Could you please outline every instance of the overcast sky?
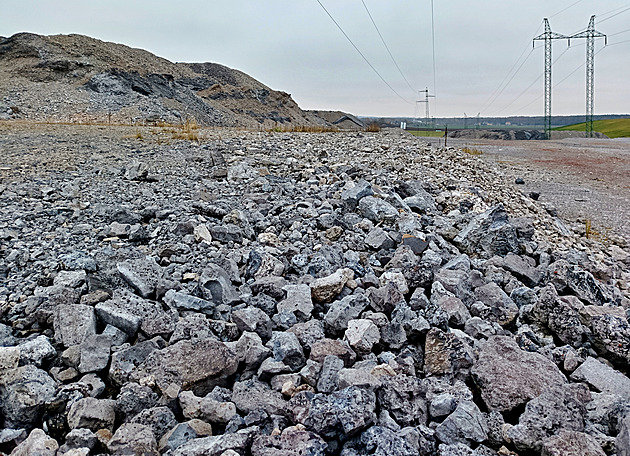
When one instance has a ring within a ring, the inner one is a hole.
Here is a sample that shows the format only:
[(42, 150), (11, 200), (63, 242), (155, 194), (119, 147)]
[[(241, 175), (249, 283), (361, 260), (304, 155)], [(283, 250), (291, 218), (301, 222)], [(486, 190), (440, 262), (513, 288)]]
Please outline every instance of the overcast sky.
[[(173, 61), (220, 63), (243, 71), (274, 89), (289, 92), (303, 109), (338, 109), (359, 115), (402, 116), (425, 115), (425, 105), (415, 103), (419, 95), (409, 87), (390, 58), (361, 0), (320, 0), (369, 61), (400, 96), (393, 92), (368, 65), (347, 40), (316, 0), (234, 0), (230, 1), (94, 0), (0, 0), (0, 36), (8, 36), (24, 31), (47, 35), (77, 33), (145, 49)], [(544, 53), (541, 41), (532, 50), (532, 37), (543, 32), (542, 19), (549, 16), (552, 31), (567, 35), (586, 29), (591, 15), (597, 14), (596, 29), (609, 35), (608, 47), (603, 49), (604, 39), (597, 39), (595, 63), (595, 114), (630, 114), (630, 0), (538, 0), (518, 1), (492, 0), (434, 0), (435, 48), (435, 81), (434, 75), (430, 0), (364, 0), (403, 74), (415, 90), (429, 89), (436, 97), (430, 100), (430, 116), (476, 116), (543, 115)], [(585, 40), (573, 40), (569, 49), (566, 42), (558, 40), (553, 46), (553, 79), (553, 114), (583, 114), (585, 110)], [(515, 65), (521, 69), (514, 74), (509, 72)], [(493, 97), (507, 82), (507, 86), (497, 96)]]

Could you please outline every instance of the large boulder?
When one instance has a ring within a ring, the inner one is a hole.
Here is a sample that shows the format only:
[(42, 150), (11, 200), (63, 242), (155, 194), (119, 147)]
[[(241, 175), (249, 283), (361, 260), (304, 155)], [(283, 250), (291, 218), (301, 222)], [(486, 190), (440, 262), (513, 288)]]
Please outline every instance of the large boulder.
[(30, 429), (36, 426), (40, 421), (44, 412), (45, 404), (54, 398), (56, 387), (56, 383), (46, 372), (31, 365), (0, 371), (0, 412), (4, 415), (4, 428), (26, 428)]
[(478, 360), (472, 368), (472, 375), (475, 382), (481, 391), (481, 397), (489, 410), (509, 411), (540, 395), (546, 388), (567, 383), (566, 378), (554, 363), (547, 358), (537, 353), (523, 351), (512, 338), (505, 336), (492, 336), (482, 346)]
[(469, 254), (481, 254), (490, 258), (495, 255), (504, 256), (510, 253), (518, 253), (519, 249), (519, 244), (515, 227), (511, 225), (508, 221), (507, 213), (503, 205), (499, 203), (486, 211), (474, 217), (464, 229), (454, 238), (454, 242), (460, 249)]

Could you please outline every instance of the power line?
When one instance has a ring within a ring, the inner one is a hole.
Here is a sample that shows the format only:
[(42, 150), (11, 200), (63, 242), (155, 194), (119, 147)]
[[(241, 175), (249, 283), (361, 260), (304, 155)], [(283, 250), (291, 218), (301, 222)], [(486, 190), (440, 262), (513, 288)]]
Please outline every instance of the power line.
[(613, 18), (625, 12), (630, 10), (630, 7), (627, 7), (627, 8), (614, 14), (613, 15), (601, 20), (599, 20), (600, 25), (601, 23)]
[(567, 7), (561, 10), (550, 16), (548, 17), (551, 18), (552, 18), (558, 15), (571, 8), (579, 3), (583, 1), (584, 0), (577, 0), (577, 1), (573, 3)]
[(417, 90), (413, 88), (407, 79), (404, 75), (401, 69), (397, 63), (385, 40), (371, 14), (367, 6), (363, 0), (361, 1), (367, 13), (379, 36), (388, 53), (399, 72), (402, 77), (409, 87), (415, 94)]
[(316, 0), (329, 17), (350, 43), (370, 67), (389, 88), (402, 100), (406, 103), (411, 104), (408, 100), (401, 96), (383, 77), (369, 61), (365, 56), (350, 38), (339, 24), (334, 18), (331, 14), (321, 2), (320, 0)]
[[(431, 20), (432, 42), (432, 54), (433, 76), (433, 81), (434, 85), (433, 90), (435, 96), (437, 95), (436, 84), (436, 61), (435, 54), (436, 56), (435, 49), (435, 32), (434, 9), (434, 0), (431, 0)], [(434, 101), (434, 117), (436, 114), (436, 104)]]

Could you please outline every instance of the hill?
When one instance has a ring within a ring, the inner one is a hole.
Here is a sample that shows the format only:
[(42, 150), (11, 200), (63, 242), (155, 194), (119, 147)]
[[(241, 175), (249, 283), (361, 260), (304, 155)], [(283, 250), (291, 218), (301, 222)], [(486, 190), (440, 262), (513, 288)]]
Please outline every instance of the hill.
[(302, 111), (288, 93), (273, 90), (243, 72), (214, 63), (174, 63), (145, 51), (76, 34), (47, 36), (25, 33), (20, 33), (8, 38), (0, 38), (0, 116), (53, 121), (91, 121), (142, 122), (149, 121), (180, 122), (193, 117), (200, 124), (232, 127), (267, 128), (278, 126), (318, 125), (326, 122), (312, 114)]
[[(630, 137), (630, 118), (623, 118), (619, 119), (615, 119), (597, 120), (593, 122), (593, 131), (601, 133), (611, 138)], [(553, 130), (560, 131), (585, 131), (585, 123), (580, 123), (557, 128)]]

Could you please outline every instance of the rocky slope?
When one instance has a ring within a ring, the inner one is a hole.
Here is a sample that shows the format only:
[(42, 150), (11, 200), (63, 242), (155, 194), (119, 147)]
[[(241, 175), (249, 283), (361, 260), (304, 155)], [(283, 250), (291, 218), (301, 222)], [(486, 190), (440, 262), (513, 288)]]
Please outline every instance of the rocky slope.
[(132, 122), (159, 121), (177, 123), (191, 118), (204, 125), (256, 128), (271, 128), (278, 126), (318, 125), (325, 123), (322, 119), (301, 110), (289, 94), (273, 90), (242, 72), (214, 63), (174, 63), (145, 51), (80, 35), (43, 36), (21, 32), (9, 38), (0, 38), (0, 115), (5, 117), (68, 122)]
[(629, 455), (630, 442), (630, 329), (628, 325), (630, 254), (616, 244), (605, 246), (582, 238), (503, 178), (495, 168), (455, 149), (435, 149), (398, 132), (335, 134), (280, 134), (207, 131), (201, 144), (164, 140), (144, 130), (144, 141), (133, 137), (134, 130), (116, 128), (2, 125), (0, 174), (0, 414), (0, 451), (16, 455), (167, 454), (172, 456), (361, 455)]

